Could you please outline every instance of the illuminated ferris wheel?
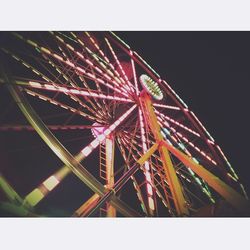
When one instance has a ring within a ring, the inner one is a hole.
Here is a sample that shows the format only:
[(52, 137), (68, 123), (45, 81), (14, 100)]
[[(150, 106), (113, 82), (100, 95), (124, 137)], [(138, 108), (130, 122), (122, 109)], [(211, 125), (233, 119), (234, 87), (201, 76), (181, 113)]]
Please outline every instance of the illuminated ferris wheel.
[[(1, 200), (1, 209), (20, 216), (46, 216), (46, 212), (39, 210), (40, 203), (44, 203), (49, 207), (50, 203), (45, 201), (54, 193), (62, 195), (60, 188), (70, 175), (76, 176), (83, 186), (89, 190), (88, 194), (81, 193), (80, 206), (74, 208), (71, 215), (80, 217), (91, 216), (129, 216), (133, 217), (146, 216), (189, 216), (202, 215), (209, 216), (216, 215), (215, 208), (222, 202), (233, 211), (244, 214), (249, 214), (248, 197), (237, 175), (219, 146), (196, 116), (168, 84), (131, 48), (112, 32), (20, 32), (2, 34), (1, 53), (5, 66), (1, 73), (1, 89), (5, 88), (22, 112), (27, 121), (22, 123), (17, 119), (7, 119), (1, 123), (0, 132), (7, 137), (9, 133), (30, 133), (33, 137), (36, 131), (43, 141), (60, 160), (62, 164), (51, 168), (55, 171), (47, 175), (47, 169), (43, 174), (39, 162), (26, 173), (32, 177), (28, 179), (14, 178), (19, 184), (13, 185), (2, 170), (0, 178), (0, 186), (3, 194)], [(18, 189), (13, 187), (29, 185), (33, 178), (39, 181), (33, 188), (20, 194)], [(83, 139), (70, 145), (65, 138), (79, 137), (85, 135)], [(5, 166), (5, 171), (14, 175), (17, 167)], [(32, 157), (28, 150), (21, 153), (27, 155), (27, 159)]]

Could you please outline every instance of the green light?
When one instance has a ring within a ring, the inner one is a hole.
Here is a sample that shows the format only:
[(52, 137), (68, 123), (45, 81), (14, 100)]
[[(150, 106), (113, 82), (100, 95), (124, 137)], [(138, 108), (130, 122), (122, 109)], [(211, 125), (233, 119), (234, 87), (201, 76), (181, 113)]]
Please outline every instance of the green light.
[(37, 188), (35, 189), (27, 196), (26, 196), (25, 200), (32, 206), (35, 206), (44, 196), (42, 192)]
[(144, 75), (141, 75), (139, 79), (141, 83), (144, 88), (154, 99), (158, 100), (162, 100), (163, 98), (163, 94), (157, 83), (147, 75), (143, 74)]

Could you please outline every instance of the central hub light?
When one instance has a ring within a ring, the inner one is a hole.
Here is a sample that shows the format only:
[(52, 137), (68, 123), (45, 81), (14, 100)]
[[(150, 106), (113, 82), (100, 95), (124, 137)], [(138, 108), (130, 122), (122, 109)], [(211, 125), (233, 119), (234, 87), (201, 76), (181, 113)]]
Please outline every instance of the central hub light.
[(158, 84), (152, 79), (147, 75), (146, 74), (142, 74), (139, 79), (143, 87), (154, 99), (158, 100), (162, 100), (163, 98), (163, 94)]

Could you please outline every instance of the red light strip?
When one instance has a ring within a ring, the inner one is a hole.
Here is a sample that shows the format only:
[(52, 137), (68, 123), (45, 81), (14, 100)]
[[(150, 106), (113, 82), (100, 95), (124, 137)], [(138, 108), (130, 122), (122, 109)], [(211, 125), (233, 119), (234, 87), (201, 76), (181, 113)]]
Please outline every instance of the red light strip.
[[(98, 104), (100, 104), (96, 101), (95, 100), (96, 104), (99, 106), (99, 110), (87, 97), (85, 97), (86, 99), (90, 104), (93, 108), (93, 109), (91, 108), (80, 100), (79, 98), (74, 96), (73, 94), (69, 93), (64, 93), (67, 95), (73, 100), (78, 103), (83, 107), (87, 109), (93, 114), (94, 114), (101, 119), (102, 119), (103, 115), (105, 118), (105, 114), (102, 112), (100, 111), (103, 111)], [(51, 60), (47, 59), (50, 65), (51, 65), (55, 68), (57, 72), (62, 75), (65, 80), (69, 82), (71, 86), (78, 88), (78, 85), (76, 84), (65, 75)], [(58, 85), (56, 83), (55, 85), (52, 80), (50, 80), (46, 82), (52, 82), (53, 85), (56, 86)], [(99, 114), (97, 113), (101, 113), (101, 117)]]
[[(16, 60), (29, 69), (30, 69), (37, 75), (41, 77), (47, 82), (52, 82), (53, 85), (56, 86), (58, 85), (56, 84), (50, 79), (42, 73), (34, 68), (33, 66), (23, 61), (22, 59), (8, 51), (4, 49), (4, 52), (10, 55)], [(73, 100), (78, 103), (82, 106), (88, 109), (91, 113), (96, 114), (101, 120), (102, 118), (101, 116), (97, 114), (98, 112), (94, 106), (95, 111), (91, 109), (88, 105), (84, 104), (80, 99), (69, 93), (64, 93), (67, 95)], [(70, 82), (69, 80), (65, 74), (50, 60), (48, 59), (49, 64), (53, 66), (56, 70), (58, 72), (63, 76), (65, 80), (69, 81), (71, 85), (73, 86), (77, 86), (71, 81)]]
[[(106, 74), (99, 68), (93, 64), (90, 60), (84, 57), (80, 52), (76, 51), (75, 50), (72, 46), (68, 45), (63, 39), (56, 35), (55, 36), (56, 38), (70, 49), (72, 52), (83, 60), (99, 73), (105, 77), (108, 81), (112, 81), (112, 84), (113, 83), (118, 87), (127, 93), (126, 92), (118, 83), (113, 81), (112, 80), (111, 77), (110, 77)], [(80, 70), (83, 74), (87, 74), (88, 76), (92, 78), (96, 78), (93, 74), (89, 73), (86, 73), (86, 71), (84, 71), (80, 69)], [(126, 94), (124, 95), (127, 96)], [(92, 55), (92, 52), (91, 53)]]
[(169, 105), (166, 105), (155, 103), (154, 102), (153, 106), (158, 107), (170, 109), (175, 110), (182, 110), (178, 107)]
[[(95, 41), (90, 35), (88, 32), (85, 32), (85, 33), (89, 38), (92, 43), (97, 49), (102, 56), (106, 62), (107, 63), (108, 63), (110, 67), (114, 72), (119, 79), (117, 79), (111, 71), (108, 71), (108, 74), (109, 72), (111, 76), (115, 78), (118, 82), (119, 83), (121, 83), (122, 80), (122, 83), (126, 83), (125, 82), (118, 72), (116, 71), (114, 67), (111, 63), (109, 59), (105, 56), (104, 52), (103, 52)], [(105, 67), (106, 69), (106, 66)]]
[[(180, 137), (192, 147), (198, 152), (206, 158), (215, 165), (217, 165), (217, 163), (213, 160), (212, 160), (210, 156), (208, 156), (205, 152), (201, 150), (191, 142), (184, 136), (179, 132), (178, 132), (168, 124), (166, 123), (163, 124), (167, 126), (172, 130), (172, 131)], [(177, 141), (177, 140), (173, 138), (175, 141), (176, 143)], [(156, 113), (159, 113), (160, 114), (157, 110)]]
[(133, 57), (133, 51), (130, 50), (131, 60), (132, 67), (134, 80), (136, 92), (136, 94), (138, 97), (140, 93), (139, 90), (138, 85), (136, 72), (135, 67), (134, 61), (132, 55)]
[(156, 114), (160, 115), (161, 116), (171, 122), (182, 128), (195, 135), (199, 137), (200, 137), (200, 134), (189, 128), (180, 123), (169, 117), (156, 110), (155, 109)]
[[(47, 127), (51, 130), (78, 130), (89, 129), (94, 128), (99, 126), (78, 125), (47, 125)], [(24, 130), (31, 131), (35, 131), (35, 130), (32, 126), (26, 125), (10, 125), (12, 124), (8, 125), (0, 126), (0, 131), (19, 131)]]
[[(152, 189), (152, 182), (151, 178), (149, 162), (147, 160), (144, 164), (145, 170), (145, 174), (147, 182), (147, 186), (148, 202), (149, 206), (151, 210), (155, 210), (155, 207), (154, 202), (152, 198), (153, 194)], [(140, 108), (139, 109), (139, 119), (141, 131), (141, 135), (142, 145), (143, 153), (144, 155), (147, 151), (146, 138), (145, 134), (145, 130), (143, 120), (142, 112)]]
[[(34, 42), (30, 40), (26, 40), (25, 38), (18, 34), (16, 34), (17, 37), (22, 40), (28, 43), (37, 49), (38, 49), (62, 62), (62, 63), (66, 64), (70, 66), (75, 70), (82, 73), (83, 74), (88, 75), (92, 80), (96, 80), (101, 83), (114, 90), (115, 91), (119, 92), (121, 94), (126, 96), (126, 93), (123, 92), (109, 84), (104, 82), (103, 80), (99, 78), (95, 78), (91, 73), (87, 73), (84, 69), (78, 66), (77, 66), (73, 63), (68, 60), (65, 60), (60, 56), (55, 53), (53, 53), (48, 49), (40, 46)], [(104, 74), (103, 74), (104, 76), (106, 75)]]
[(117, 63), (120, 70), (121, 70), (122, 74), (126, 81), (129, 87), (132, 92), (133, 94), (134, 92), (134, 87), (131, 83), (127, 77), (127, 76), (124, 71), (120, 63), (120, 62), (117, 57), (112, 47), (107, 38), (105, 38), (105, 40), (112, 54), (115, 59), (116, 63)]
[(81, 88), (78, 89), (72, 88), (65, 86), (59, 86), (51, 83), (49, 84), (42, 84), (38, 82), (30, 81), (28, 83), (20, 81), (15, 81), (18, 83), (16, 84), (26, 85), (31, 87), (34, 88), (46, 90), (55, 91), (61, 92), (66, 94), (70, 93), (72, 94), (90, 97), (100, 98), (105, 99), (118, 101), (130, 103), (134, 101), (131, 100), (126, 98), (107, 95), (100, 93), (92, 92), (85, 90), (84, 90)]
[(24, 89), (24, 91), (28, 94), (32, 96), (37, 97), (42, 100), (45, 101), (46, 101), (54, 105), (58, 106), (62, 108), (70, 111), (77, 114), (89, 119), (89, 120), (101, 123), (104, 121), (102, 120), (101, 120), (96, 117), (94, 117), (76, 109), (64, 104), (54, 100), (54, 99), (48, 97), (35, 92), (27, 89)]
[[(71, 33), (77, 40), (88, 52), (94, 59), (108, 74), (112, 76), (115, 80), (112, 80), (111, 77), (104, 73), (102, 70), (95, 66), (94, 67), (97, 71), (103, 75), (103, 76), (114, 84), (119, 88), (123, 90), (123, 95), (128, 96), (127, 90), (123, 88), (122, 84), (121, 83), (120, 79), (116, 78), (112, 72), (108, 69), (107, 68), (105, 64), (99, 60), (99, 59), (95, 54), (94, 52), (93, 52), (87, 47), (85, 45), (74, 33)], [(120, 75), (115, 70), (112, 64), (110, 62), (109, 65), (115, 72), (120, 78)], [(77, 54), (83, 59), (84, 59), (83, 55), (81, 55), (78, 51)], [(121, 79), (123, 82), (124, 83), (123, 79), (121, 77)]]

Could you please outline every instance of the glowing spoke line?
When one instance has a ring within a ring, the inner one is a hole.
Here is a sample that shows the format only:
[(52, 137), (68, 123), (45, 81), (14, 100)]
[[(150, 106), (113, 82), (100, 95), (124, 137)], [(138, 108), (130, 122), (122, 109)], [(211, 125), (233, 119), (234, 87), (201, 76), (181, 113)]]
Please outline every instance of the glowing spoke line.
[[(97, 103), (98, 107), (100, 105), (100, 107), (106, 115), (107, 116), (111, 117), (111, 114), (109, 113), (109, 109), (105, 100), (102, 100), (103, 106), (101, 106), (98, 101)], [(96, 80), (95, 82), (96, 86), (98, 91), (101, 92), (102, 92), (102, 91), (98, 82)]]
[[(58, 85), (56, 84), (50, 79), (42, 73), (36, 69), (31, 65), (27, 63), (19, 57), (8, 51), (4, 49), (3, 50), (4, 52), (10, 55), (16, 60), (29, 69), (30, 69), (37, 75), (43, 78), (46, 82), (50, 82), (55, 86), (57, 87)], [(83, 107), (87, 108), (92, 114), (96, 114), (96, 116), (100, 118), (101, 120), (102, 116), (101, 118), (98, 114), (95, 113), (99, 113), (93, 110), (88, 106), (82, 102), (81, 101), (81, 100), (73, 95), (74, 94), (68, 93), (64, 93), (67, 95), (73, 100), (78, 103)], [(52, 66), (56, 68), (56, 70), (62, 74), (63, 74), (60, 70), (60, 69), (53, 64), (53, 62), (48, 59), (48, 61)], [(63, 75), (65, 80), (69, 81), (69, 79), (64, 75)], [(71, 81), (70, 82), (72, 86), (75, 86)]]
[[(111, 85), (107, 83), (105, 84), (110, 88), (111, 88), (116, 91), (124, 95), (124, 96), (128, 96), (127, 93), (127, 92), (123, 87), (119, 85), (117, 81), (112, 81), (110, 77), (99, 68), (93, 64), (90, 60), (84, 57), (83, 54), (77, 51), (71, 46), (70, 46), (64, 42), (64, 40), (58, 36), (56, 36), (57, 39), (63, 43), (74, 52), (77, 56), (83, 60), (90, 66), (103, 76), (105, 77), (107, 81), (111, 82), (116, 85), (119, 89), (116, 89)], [(77, 38), (81, 45), (85, 46), (84, 47), (95, 60), (96, 61), (100, 64), (100, 66), (106, 70), (108, 74), (110, 72), (103, 63), (100, 63), (98, 59), (95, 57), (93, 52), (88, 48), (85, 45), (81, 40)], [(85, 74), (93, 78), (93, 76), (91, 73), (87, 73), (85, 70)], [(98, 78), (95, 79), (99, 79), (99, 82), (103, 81), (102, 80)], [(113, 77), (113, 74), (112, 75)]]
[[(131, 56), (131, 61), (133, 73), (134, 80), (135, 86), (136, 94), (138, 97), (140, 93), (139, 90), (138, 85), (136, 72), (135, 67), (134, 61), (132, 57)], [(133, 53), (130, 49), (130, 55), (133, 56)]]
[[(50, 56), (51, 56), (61, 62), (69, 66), (77, 72), (81, 73), (89, 77), (90, 79), (95, 80), (109, 88), (113, 89), (113, 90), (118, 92), (121, 94), (126, 96), (126, 94), (122, 91), (114, 87), (110, 84), (109, 83), (105, 83), (102, 79), (98, 78), (95, 78), (93, 74), (87, 72), (82, 68), (78, 66), (75, 65), (75, 64), (68, 60), (65, 60), (59, 55), (50, 51), (49, 49), (40, 46), (34, 42), (30, 40), (27, 40), (20, 35), (15, 33), (16, 36), (20, 39), (26, 42), (32, 46), (36, 49), (38, 49)], [(103, 74), (104, 76), (106, 75), (104, 74)]]
[(154, 102), (153, 106), (158, 107), (169, 109), (176, 110), (181, 110), (179, 107), (170, 105), (166, 105), (155, 103)]
[(68, 86), (56, 86), (51, 83), (47, 84), (42, 84), (38, 82), (32, 81), (27, 82), (21, 81), (16, 81), (14, 82), (18, 85), (22, 85), (33, 88), (46, 90), (53, 91), (61, 92), (65, 94), (69, 94), (69, 93), (82, 96), (93, 97), (111, 100), (114, 100), (123, 102), (132, 103), (133, 101), (129, 99), (121, 97), (118, 97), (107, 95), (100, 93), (87, 91), (81, 88), (77, 89), (68, 87)]
[[(69, 83), (72, 87), (79, 88), (79, 87), (73, 79), (74, 78), (69, 79), (67, 75), (58, 68), (57, 65), (55, 65), (48, 57), (47, 61), (48, 59), (49, 64), (53, 66), (59, 74), (61, 74), (65, 80), (69, 82)], [(74, 96), (75, 95), (69, 94), (71, 98), (72, 99), (77, 102), (83, 107), (87, 108), (90, 112), (94, 114), (94, 113), (98, 113), (97, 110), (96, 106), (91, 103), (93, 108), (93, 109), (91, 108), (87, 105), (82, 102), (79, 98)], [(54, 82), (52, 81), (47, 81), (50, 82)], [(97, 115), (98, 117), (98, 114)]]
[[(195, 181), (198, 184), (202, 191), (203, 192), (207, 195), (210, 200), (214, 203), (214, 199), (212, 198), (211, 193), (209, 189), (209, 188), (203, 186), (203, 184), (201, 184), (201, 181), (190, 168), (187, 168), (189, 172), (189, 174)], [(174, 135), (169, 135), (182, 150), (190, 157), (196, 162), (198, 163), (198, 162), (187, 149), (183, 144), (178, 142), (179, 141), (172, 136)], [(169, 124), (164, 123), (164, 125), (165, 125), (171, 129), (175, 134), (177, 134), (175, 130), (171, 127), (170, 128)], [(160, 125), (163, 127), (164, 127), (162, 121), (159, 121)], [(165, 138), (168, 142), (171, 146), (172, 145), (169, 140)], [(177, 173), (179, 172), (177, 171), (176, 171)]]
[(129, 88), (132, 92), (133, 94), (134, 92), (134, 87), (129, 80), (122, 67), (119, 60), (118, 59), (112, 47), (107, 38), (105, 38), (105, 40), (112, 54), (115, 59), (116, 63), (117, 63), (120, 70), (121, 70), (122, 74), (126, 81), (129, 87)]
[(180, 127), (193, 134), (197, 136), (197, 137), (201, 137), (200, 134), (191, 129), (180, 123), (160, 112), (156, 110), (155, 111), (156, 114), (161, 116), (163, 118), (171, 122)]
[[(95, 110), (94, 110), (84, 103), (77, 97), (74, 95), (70, 93), (64, 93), (67, 95), (73, 100), (81, 105), (81, 106), (85, 108), (93, 114), (94, 114), (101, 119), (103, 118), (103, 115), (101, 114), (99, 114), (98, 110), (94, 104), (90, 103)], [(74, 87), (79, 88), (77, 84), (72, 80), (74, 79), (71, 80), (55, 65), (51, 60), (47, 59), (50, 65), (52, 65), (56, 70), (58, 72), (63, 76), (65, 80), (67, 80), (70, 84), (70, 85)], [(49, 83), (52, 82), (53, 85), (57, 87), (59, 86), (52, 81), (48, 81)], [(88, 98), (86, 97), (85, 97), (86, 99)]]
[[(127, 94), (127, 91), (130, 89), (124, 88), (123, 88), (123, 84), (125, 84), (125, 81), (124, 80), (117, 71), (111, 63), (109, 59), (106, 57), (104, 53), (96, 43), (93, 38), (92, 38), (88, 32), (85, 32), (94, 46), (98, 49), (99, 52), (103, 57), (106, 63), (109, 64), (110, 67), (114, 72), (117, 77), (114, 76), (112, 72), (108, 69), (107, 69), (105, 65), (101, 63), (101, 67), (102, 65), (112, 77), (115, 78), (118, 83), (121, 84), (121, 90), (122, 88)], [(128, 90), (125, 90), (126, 89)], [(133, 89), (132, 90), (133, 92)]]
[[(100, 103), (96, 100), (98, 99), (94, 98), (94, 102), (97, 104), (98, 108), (97, 108), (93, 102), (93, 101), (86, 97), (88, 102), (90, 102), (93, 107), (96, 107), (96, 111), (97, 113), (101, 113), (104, 119), (107, 118), (107, 111), (108, 113), (107, 109), (105, 112), (105, 107), (104, 109), (102, 105), (100, 105)], [(91, 93), (91, 90), (85, 80), (82, 76), (80, 76), (78, 77), (82, 80), (82, 84), (86, 87), (88, 92)], [(102, 91), (99, 87), (98, 90), (100, 94)], [(99, 86), (99, 85), (98, 84), (96, 80), (95, 79), (95, 84)], [(107, 103), (103, 100), (102, 101), (103, 103)]]
[(97, 122), (101, 123), (104, 121), (85, 113), (82, 111), (78, 110), (60, 102), (56, 101), (53, 99), (38, 93), (27, 89), (24, 89), (24, 91), (28, 94), (32, 96), (37, 97), (40, 99), (44, 101), (46, 101), (52, 104), (60, 107), (64, 109), (68, 110), (72, 112), (80, 115), (86, 118), (87, 118), (92, 121), (99, 121)]
[[(96, 127), (100, 127), (102, 126), (84, 125), (63, 125), (65, 126), (59, 125), (47, 125), (47, 127), (51, 130), (76, 130), (91, 129)], [(0, 126), (0, 131), (19, 131), (24, 130), (31, 131), (35, 131), (35, 130), (32, 126), (28, 125), (16, 125), (8, 124), (10, 125), (6, 125)]]
[[(120, 85), (122, 80), (122, 83), (125, 83), (124, 79), (120, 76), (120, 74), (116, 71), (114, 67), (111, 63), (109, 59), (105, 56), (104, 52), (102, 51), (98, 45), (90, 35), (88, 32), (85, 32), (85, 33), (89, 38), (92, 43), (97, 49), (104, 59), (104, 61), (108, 64), (109, 64), (110, 67), (114, 72), (118, 78), (118, 80), (113, 74), (113, 73), (107, 69), (107, 72), (113, 77), (114, 77), (114, 78)], [(106, 66), (105, 67), (106, 69)]]
[[(167, 123), (162, 122), (164, 123), (163, 124), (167, 126), (170, 130), (174, 132), (174, 134), (181, 138), (183, 140), (187, 143), (193, 148), (200, 154), (215, 165), (217, 165), (217, 164), (214, 160), (198, 147), (196, 146), (191, 142), (184, 136), (179, 132), (178, 132), (172, 127)], [(176, 143), (178, 143), (177, 140), (172, 137)]]

